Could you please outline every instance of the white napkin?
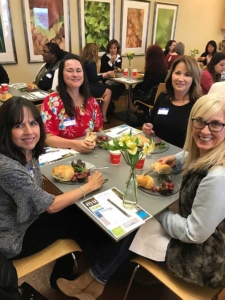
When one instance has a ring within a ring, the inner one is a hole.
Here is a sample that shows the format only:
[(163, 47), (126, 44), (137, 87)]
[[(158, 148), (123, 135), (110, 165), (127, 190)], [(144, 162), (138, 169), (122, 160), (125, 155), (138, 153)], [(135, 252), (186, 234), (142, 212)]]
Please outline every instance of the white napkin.
[(168, 244), (171, 238), (166, 232), (163, 227), (155, 218), (152, 218), (145, 223), (145, 224), (140, 227), (129, 249), (134, 252), (140, 255), (153, 260), (158, 261), (165, 261), (166, 252)]

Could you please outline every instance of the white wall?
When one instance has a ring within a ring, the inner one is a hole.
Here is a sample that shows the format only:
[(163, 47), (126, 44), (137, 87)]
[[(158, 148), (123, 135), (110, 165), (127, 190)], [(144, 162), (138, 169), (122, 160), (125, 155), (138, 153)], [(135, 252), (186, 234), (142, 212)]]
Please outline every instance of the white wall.
[[(224, 7), (225, 5), (224, 0), (167, 0), (162, 3), (171, 3), (179, 5), (175, 39), (184, 43), (186, 47), (186, 54), (188, 54), (191, 48), (197, 48), (203, 53), (206, 43), (213, 38), (217, 43), (225, 37), (225, 30), (220, 29)], [(16, 48), (18, 61), (18, 64), (14, 65), (4, 65), (9, 75), (11, 83), (18, 82), (28, 82), (32, 81), (41, 64), (39, 63), (28, 63), (24, 34), (22, 14), (21, 0), (9, 0)], [(69, 0), (70, 6), (71, 36), (71, 48), (73, 53), (80, 54), (78, 12), (78, 2), (83, 0)], [(120, 41), (120, 30), (121, 0), (115, 0), (116, 5), (115, 10), (115, 33), (114, 37)], [(147, 44), (151, 45), (154, 11), (155, 1), (151, 1), (148, 35), (148, 40)], [(132, 67), (140, 69), (144, 67), (144, 56), (136, 56), (132, 62)], [(126, 58), (124, 58), (123, 66), (125, 67), (127, 63)]]

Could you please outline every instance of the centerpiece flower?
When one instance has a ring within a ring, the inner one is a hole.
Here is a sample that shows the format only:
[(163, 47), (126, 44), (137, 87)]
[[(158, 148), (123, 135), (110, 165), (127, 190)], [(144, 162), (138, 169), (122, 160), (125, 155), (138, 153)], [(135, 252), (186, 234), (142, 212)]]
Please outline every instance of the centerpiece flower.
[(126, 183), (126, 187), (123, 198), (123, 205), (127, 208), (132, 208), (136, 206), (138, 201), (137, 188), (137, 184), (135, 176), (135, 166), (138, 161), (146, 156), (150, 156), (156, 144), (151, 140), (150, 143), (145, 142), (142, 147), (140, 141), (137, 137), (133, 136), (131, 130), (129, 134), (124, 133), (118, 138), (113, 141), (113, 145), (107, 144), (106, 148), (113, 151), (118, 149), (121, 153), (127, 165), (129, 165), (131, 169), (130, 172), (129, 177)]
[(199, 50), (196, 48), (190, 50), (190, 55), (195, 58), (196, 54), (199, 54)]
[(131, 65), (131, 60), (134, 58), (135, 54), (136, 53), (130, 52), (126, 52), (125, 54), (128, 59), (129, 63), (129, 68)]

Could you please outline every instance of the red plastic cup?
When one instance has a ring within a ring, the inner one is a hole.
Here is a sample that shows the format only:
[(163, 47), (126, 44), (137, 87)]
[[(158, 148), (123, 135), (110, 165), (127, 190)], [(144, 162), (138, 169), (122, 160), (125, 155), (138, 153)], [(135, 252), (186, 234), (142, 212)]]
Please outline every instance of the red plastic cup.
[(141, 158), (143, 159), (138, 160), (136, 164), (135, 165), (135, 169), (139, 170), (143, 169), (145, 161), (145, 158)]
[(2, 92), (3, 94), (8, 93), (8, 84), (1, 84)]
[(2, 87), (0, 85), (0, 95), (2, 95)]
[(110, 160), (111, 164), (115, 165), (119, 165), (120, 164), (121, 156), (121, 152), (119, 150), (113, 151), (110, 150)]
[(128, 75), (128, 69), (124, 69), (123, 72), (124, 77), (127, 77)]
[(136, 77), (137, 75), (137, 69), (132, 69), (132, 77)]

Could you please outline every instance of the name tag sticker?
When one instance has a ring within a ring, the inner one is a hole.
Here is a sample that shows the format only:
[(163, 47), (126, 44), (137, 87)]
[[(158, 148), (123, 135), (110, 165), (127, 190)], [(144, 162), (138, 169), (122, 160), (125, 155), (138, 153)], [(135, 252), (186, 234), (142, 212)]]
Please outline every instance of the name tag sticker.
[(47, 73), (46, 76), (46, 77), (51, 78), (52, 78), (52, 74), (51, 73)]
[(65, 119), (63, 122), (64, 126), (67, 126), (65, 127), (70, 126), (76, 125), (76, 122), (74, 118), (68, 118), (69, 119)]
[(169, 111), (169, 108), (159, 108), (158, 113), (158, 115), (167, 115)]

